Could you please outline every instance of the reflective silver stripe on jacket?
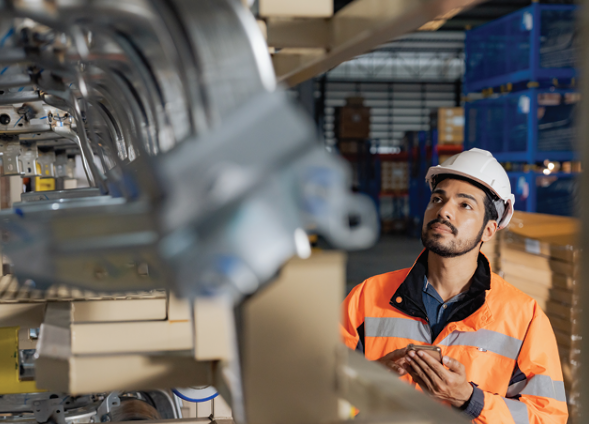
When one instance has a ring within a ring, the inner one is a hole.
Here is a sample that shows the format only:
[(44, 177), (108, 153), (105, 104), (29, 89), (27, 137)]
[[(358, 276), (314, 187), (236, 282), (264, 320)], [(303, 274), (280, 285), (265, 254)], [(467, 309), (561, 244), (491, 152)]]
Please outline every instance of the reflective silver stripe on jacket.
[(442, 340), (439, 345), (449, 346), (458, 345), (471, 346), (486, 350), (509, 358), (515, 360), (517, 358), (523, 342), (513, 337), (505, 335), (501, 333), (485, 329), (480, 329), (475, 332), (468, 332), (454, 331)]
[(431, 343), (431, 336), (430, 329), (428, 325), (416, 320), (401, 318), (381, 318), (365, 317), (365, 337), (388, 337), (403, 338), (429, 344)]
[(539, 396), (554, 399), (558, 401), (566, 402), (566, 395), (563, 381), (553, 381), (549, 376), (543, 375), (535, 375), (529, 380), (520, 394), (525, 395)]
[(529, 419), (527, 406), (522, 402), (515, 400), (507, 399), (503, 398), (510, 412), (513, 419), (516, 424), (529, 424)]

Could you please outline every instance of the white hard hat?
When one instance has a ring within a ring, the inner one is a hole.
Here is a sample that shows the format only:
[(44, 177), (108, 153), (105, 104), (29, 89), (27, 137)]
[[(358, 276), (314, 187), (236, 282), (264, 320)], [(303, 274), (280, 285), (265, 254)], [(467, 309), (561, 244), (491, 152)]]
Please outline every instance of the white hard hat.
[(438, 166), (430, 167), (426, 176), (426, 180), (432, 190), (435, 182), (435, 176), (445, 174), (451, 174), (461, 176), (472, 180), (487, 188), (499, 198), (495, 205), (498, 212), (498, 228), (501, 229), (506, 227), (509, 223), (513, 215), (514, 209), (515, 197), (511, 192), (511, 187), (508, 175), (504, 169), (490, 152), (476, 148), (471, 149), (453, 156)]

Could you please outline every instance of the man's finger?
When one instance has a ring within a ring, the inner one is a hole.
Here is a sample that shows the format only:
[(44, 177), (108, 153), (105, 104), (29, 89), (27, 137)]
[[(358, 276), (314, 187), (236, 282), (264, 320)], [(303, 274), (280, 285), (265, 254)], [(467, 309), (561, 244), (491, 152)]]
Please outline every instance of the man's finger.
[(404, 368), (400, 366), (395, 363), (392, 363), (391, 366), (392, 370), (398, 374), (400, 376), (402, 376), (406, 374), (407, 372)]
[(412, 378), (415, 383), (419, 385), (422, 389), (423, 390), (427, 392), (431, 392), (430, 391), (428, 387), (418, 375), (412, 370), (408, 373)]
[(418, 356), (434, 371), (441, 380), (446, 381), (447, 379), (447, 372), (448, 372), (440, 362), (436, 361), (433, 357), (428, 354), (424, 352), (417, 352)]
[(425, 384), (429, 390), (429, 391), (433, 391), (433, 386), (428, 376), (419, 364), (413, 358), (409, 358), (407, 359), (413, 370), (417, 375)]
[(387, 354), (383, 359), (394, 361), (395, 361), (405, 356), (406, 352), (406, 348), (402, 348), (404, 349), (398, 349)]
[[(437, 372), (430, 367), (428, 363), (425, 362), (422, 356), (421, 357), (417, 351), (415, 354), (411, 356), (412, 360), (419, 365), (419, 366), (423, 371), (426, 375), (429, 380), (432, 384), (433, 387), (439, 387), (440, 383), (444, 383), (444, 379), (439, 376)], [(422, 355), (428, 356), (426, 353)]]
[(462, 374), (464, 369), (463, 365), (460, 362), (453, 358), (446, 356), (443, 357), (443, 362), (450, 371), (456, 373)]
[(428, 387), (425, 383), (417, 374), (409, 364), (407, 367), (407, 373), (412, 377), (413, 381), (419, 385), (424, 391), (430, 392), (429, 388)]

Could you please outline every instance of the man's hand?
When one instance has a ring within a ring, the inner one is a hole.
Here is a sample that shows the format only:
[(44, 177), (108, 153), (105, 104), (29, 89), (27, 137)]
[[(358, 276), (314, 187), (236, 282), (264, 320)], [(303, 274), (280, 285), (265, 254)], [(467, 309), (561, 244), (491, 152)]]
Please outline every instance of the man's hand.
[(410, 351), (406, 357), (408, 363), (405, 367), (416, 383), (420, 385), (422, 389), (438, 399), (449, 401), (454, 407), (462, 407), (470, 398), (474, 389), (467, 380), (464, 366), (459, 362), (452, 358), (444, 356), (442, 361), (448, 368), (448, 369), (429, 355), (423, 352)]
[(398, 349), (391, 352), (379, 359), (377, 361), (400, 376), (407, 374), (405, 368), (407, 365), (406, 355), (407, 351), (405, 347), (402, 349)]

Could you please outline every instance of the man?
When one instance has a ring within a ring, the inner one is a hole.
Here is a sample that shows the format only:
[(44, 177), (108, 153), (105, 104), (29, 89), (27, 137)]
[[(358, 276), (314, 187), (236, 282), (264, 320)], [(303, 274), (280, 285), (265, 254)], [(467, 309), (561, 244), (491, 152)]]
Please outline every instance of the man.
[[(489, 152), (477, 148), (454, 156), (439, 166), (430, 168), (426, 178), (432, 189), (431, 199), (425, 212), (421, 238), (425, 248), (411, 269), (404, 269), (373, 277), (354, 288), (344, 302), (343, 337), (348, 347), (362, 351), (368, 359), (378, 361), (434, 397), (461, 410), (475, 423), (566, 423), (568, 416), (560, 363), (554, 334), (548, 319), (535, 301), (491, 272), (489, 262), (480, 251), (482, 244), (492, 238), (496, 231), (507, 226), (513, 214), (514, 199), (506, 172)], [(438, 345), (443, 353), (443, 364), (423, 352), (409, 351), (405, 348), (410, 343), (418, 345)]]

